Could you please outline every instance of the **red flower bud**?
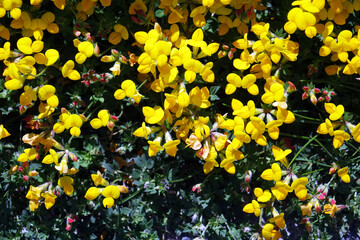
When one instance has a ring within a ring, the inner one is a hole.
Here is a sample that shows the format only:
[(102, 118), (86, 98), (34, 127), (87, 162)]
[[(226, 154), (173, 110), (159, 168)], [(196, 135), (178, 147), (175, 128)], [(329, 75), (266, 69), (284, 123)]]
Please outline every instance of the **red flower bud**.
[(111, 119), (114, 121), (118, 121), (118, 117), (113, 115), (110, 115)]
[(296, 86), (291, 82), (289, 81), (287, 82), (289, 86), (287, 90), (289, 93), (295, 91), (296, 90)]
[(320, 102), (324, 101), (324, 98), (320, 96), (318, 99), (319, 103)]
[(71, 229), (71, 226), (72, 225), (68, 224), (65, 229), (68, 231), (72, 230)]
[(324, 95), (327, 95), (328, 93), (325, 89), (323, 92)]
[(28, 168), (29, 167), (29, 163), (27, 162), (23, 162), (22, 164), (24, 168)]
[(30, 180), (29, 179), (29, 176), (25, 175), (23, 175), (23, 179), (26, 181)]
[(325, 100), (328, 102), (330, 102), (331, 98), (329, 96), (325, 96)]
[(314, 92), (317, 94), (321, 92), (322, 91), (318, 88), (314, 88)]
[(302, 100), (303, 100), (309, 97), (309, 96), (305, 91), (302, 95)]
[(308, 86), (304, 86), (303, 89), (304, 91), (308, 91), (309, 89), (309, 87)]

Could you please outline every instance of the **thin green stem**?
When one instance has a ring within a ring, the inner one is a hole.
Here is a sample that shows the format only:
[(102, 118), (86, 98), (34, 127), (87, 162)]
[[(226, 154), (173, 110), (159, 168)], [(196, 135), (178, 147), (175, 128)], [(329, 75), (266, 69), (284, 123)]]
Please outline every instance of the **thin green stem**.
[(320, 168), (322, 169), (318, 169), (310, 172), (303, 173), (302, 175), (307, 175), (317, 172), (323, 171), (324, 169), (325, 168)]
[(315, 139), (315, 140), (323, 149), (330, 157), (334, 157), (333, 156), (318, 139)]
[(293, 134), (284, 133), (280, 132), (280, 135), (294, 138), (303, 139), (307, 140), (311, 139), (311, 137), (301, 136)]
[(320, 135), (316, 135), (310, 139), (309, 140), (296, 154), (291, 161), (289, 165), (290, 166), (300, 153), (314, 140)]
[(137, 90), (141, 88), (147, 81), (149, 79), (147, 79), (141, 83), (137, 88)]
[(314, 121), (319, 122), (323, 122), (319, 119), (313, 118), (305, 116), (295, 113), (292, 113), (297, 117), (299, 117), (305, 119)]
[(231, 237), (233, 238), (231, 239), (236, 239), (233, 235), (229, 225), (228, 224), (227, 220), (226, 219), (223, 215), (224, 214), (221, 215), (225, 222), (225, 224)]
[(200, 173), (201, 172), (197, 172), (184, 178), (172, 180), (169, 180), (169, 183), (176, 183), (184, 181), (189, 179)]
[(138, 190), (131, 195), (127, 197), (121, 201), (120, 202), (119, 204), (122, 204), (130, 200), (140, 193), (140, 192), (144, 190), (144, 188), (142, 188)]
[(90, 108), (94, 103), (95, 102), (91, 102), (87, 107), (82, 114), (85, 115), (85, 114)]

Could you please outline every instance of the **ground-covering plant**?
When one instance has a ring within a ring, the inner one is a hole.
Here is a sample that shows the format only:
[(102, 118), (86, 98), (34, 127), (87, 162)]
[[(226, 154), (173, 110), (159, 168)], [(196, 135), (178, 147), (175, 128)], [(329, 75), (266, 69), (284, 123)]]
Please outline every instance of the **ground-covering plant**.
[(1, 236), (6, 239), (277, 239), (338, 239), (348, 237), (360, 238), (359, 226), (360, 216), (358, 191), (360, 187), (360, 130), (359, 91), (360, 45), (359, 20), (360, 0), (301, 0), (297, 1), (257, 0), (137, 0), (133, 1), (89, 0), (0, 0), (0, 58), (2, 62), (0, 132), (0, 194)]

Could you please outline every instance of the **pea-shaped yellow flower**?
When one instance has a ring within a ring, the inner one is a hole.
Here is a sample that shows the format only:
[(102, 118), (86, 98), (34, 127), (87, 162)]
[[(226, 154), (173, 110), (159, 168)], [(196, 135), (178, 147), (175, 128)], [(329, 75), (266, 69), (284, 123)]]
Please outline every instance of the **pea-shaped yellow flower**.
[(74, 187), (71, 185), (75, 182), (74, 181), (71, 177), (67, 176), (66, 176), (59, 178), (58, 183), (58, 185), (62, 188), (63, 188), (64, 191), (66, 195), (70, 196), (73, 192), (74, 191)]

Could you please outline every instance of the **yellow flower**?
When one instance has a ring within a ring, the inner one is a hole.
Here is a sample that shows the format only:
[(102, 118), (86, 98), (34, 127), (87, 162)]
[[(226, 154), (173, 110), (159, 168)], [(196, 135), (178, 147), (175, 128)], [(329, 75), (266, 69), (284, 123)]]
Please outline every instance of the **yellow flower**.
[(121, 85), (121, 89), (119, 89), (114, 93), (114, 97), (118, 100), (121, 100), (125, 98), (125, 97), (129, 97), (132, 98), (135, 94), (137, 92), (135, 83), (131, 80), (124, 80)]
[(56, 89), (55, 88), (54, 86), (50, 85), (43, 85), (38, 91), (38, 96), (41, 101), (46, 101), (48, 105), (54, 108), (58, 106), (59, 102), (58, 98), (55, 94)]
[(273, 186), (271, 189), (272, 194), (276, 197), (276, 199), (280, 201), (286, 199), (287, 196), (289, 192), (292, 192), (293, 190), (289, 185), (283, 182), (277, 181), (274, 188)]
[(90, 125), (95, 129), (98, 129), (105, 126), (108, 126), (109, 130), (112, 131), (114, 122), (112, 121), (109, 113), (108, 110), (104, 109), (98, 112), (98, 118), (95, 118), (90, 121)]
[(330, 114), (329, 119), (333, 121), (335, 121), (341, 118), (344, 112), (344, 108), (343, 105), (339, 104), (337, 107), (335, 104), (331, 103), (325, 103), (324, 106), (325, 106), (325, 110)]
[(75, 182), (74, 181), (71, 177), (67, 176), (65, 176), (58, 179), (58, 185), (62, 188), (64, 189), (65, 194), (69, 196), (73, 193), (74, 189), (75, 188), (71, 185)]
[(265, 190), (264, 192), (261, 188), (255, 188), (254, 190), (254, 194), (257, 198), (257, 201), (260, 202), (266, 202), (270, 200), (272, 196), (272, 195), (269, 190)]
[(264, 103), (269, 104), (273, 103), (275, 101), (281, 101), (284, 96), (284, 88), (282, 84), (278, 83), (273, 83), (272, 85), (271, 83), (270, 89), (265, 88), (265, 92), (262, 96), (261, 98)]
[(20, 38), (17, 42), (17, 46), (20, 51), (25, 54), (29, 55), (33, 53), (41, 52), (44, 46), (44, 43), (41, 41), (37, 40), (33, 42), (29, 37), (22, 37), (24, 38)]
[(274, 221), (275, 223), (279, 228), (284, 229), (285, 227), (284, 213), (280, 213), (282, 214), (279, 214), (270, 219), (269, 218), (269, 222), (273, 223)]
[(276, 163), (273, 163), (271, 167), (271, 169), (267, 169), (261, 174), (261, 178), (262, 178), (269, 181), (274, 180), (275, 182), (279, 182), (281, 179), (282, 175), (280, 166)]
[(50, 209), (55, 203), (55, 199), (58, 197), (56, 195), (50, 192), (46, 192), (41, 194), (42, 197), (45, 198), (44, 202), (46, 209)]
[(123, 25), (117, 24), (114, 27), (115, 32), (110, 33), (108, 40), (111, 44), (116, 45), (120, 43), (122, 39), (127, 40), (129, 36), (129, 34), (127, 30)]
[(109, 184), (102, 176), (100, 172), (98, 171), (97, 170), (97, 174), (91, 174), (91, 177), (93, 181), (95, 186), (101, 185), (106, 186), (110, 185)]
[(349, 170), (348, 167), (345, 167), (338, 170), (338, 176), (346, 183), (350, 183), (350, 177), (348, 173)]
[(119, 186), (109, 185), (102, 191), (102, 195), (105, 197), (103, 201), (103, 203), (104, 207), (109, 208), (111, 208), (112, 207), (114, 203), (114, 199), (116, 199), (120, 197), (120, 193), (122, 192), (125, 193), (127, 192), (127, 188), (123, 186)]
[(326, 214), (328, 214), (333, 218), (336, 212), (342, 209), (336, 206), (338, 205), (334, 204), (330, 205), (331, 204), (326, 204), (325, 203), (323, 212)]
[(102, 191), (103, 190), (95, 187), (90, 187), (87, 191), (84, 197), (88, 200), (92, 200), (96, 199), (101, 193)]
[(24, 162), (31, 161), (35, 159), (36, 159), (37, 153), (36, 148), (28, 148), (24, 150), (24, 153), (20, 154), (19, 158), (18, 156), (18, 161), (20, 162)]
[(239, 160), (244, 158), (244, 154), (240, 151), (236, 149), (233, 148), (232, 144), (229, 144), (227, 147), (225, 152), (226, 158), (223, 159), (220, 164), (220, 167), (225, 169), (228, 173), (233, 174), (235, 174), (235, 170), (236, 170), (235, 166), (233, 163), (233, 161)]
[(7, 137), (11, 135), (4, 127), (2, 123), (0, 126), (0, 139)]
[(62, 68), (62, 73), (63, 77), (67, 77), (72, 80), (77, 80), (81, 79), (80, 73), (76, 70), (73, 69), (75, 65), (73, 61), (72, 60), (68, 60), (64, 65)]
[(334, 132), (333, 145), (335, 149), (337, 149), (341, 147), (344, 141), (346, 141), (350, 140), (350, 135), (343, 130), (335, 130)]
[(155, 124), (159, 122), (163, 119), (164, 115), (164, 111), (163, 110), (160, 106), (156, 106), (153, 108), (146, 106), (145, 105), (142, 109), (142, 111), (145, 117), (145, 122), (147, 122), (149, 124)]
[(42, 161), (42, 163), (47, 164), (55, 163), (57, 166), (58, 162), (58, 154), (55, 150), (51, 149), (49, 151), (50, 154), (46, 155)]
[(290, 154), (292, 151), (291, 149), (287, 149), (283, 151), (282, 149), (274, 145), (272, 147), (272, 152), (275, 158), (275, 161), (279, 161), (286, 167), (288, 167), (288, 162), (286, 158), (286, 156)]
[(312, 215), (312, 208), (313, 204), (312, 201), (310, 201), (305, 205), (301, 205), (301, 207), (302, 215), (305, 216), (305, 215), (310, 216)]
[(244, 212), (249, 213), (254, 213), (255, 216), (258, 217), (260, 216), (261, 210), (259, 203), (255, 200), (252, 200), (252, 202), (245, 205), (243, 209)]
[(80, 64), (84, 63), (87, 58), (91, 57), (94, 53), (94, 47), (92, 43), (88, 41), (84, 41), (84, 42), (79, 43), (77, 47), (79, 52), (75, 55), (75, 59), (78, 64)]
[(291, 185), (291, 188), (295, 191), (295, 195), (299, 198), (299, 200), (303, 201), (307, 199), (308, 195), (307, 194), (307, 190), (305, 185), (308, 183), (308, 179), (305, 177), (304, 177), (296, 179)]

